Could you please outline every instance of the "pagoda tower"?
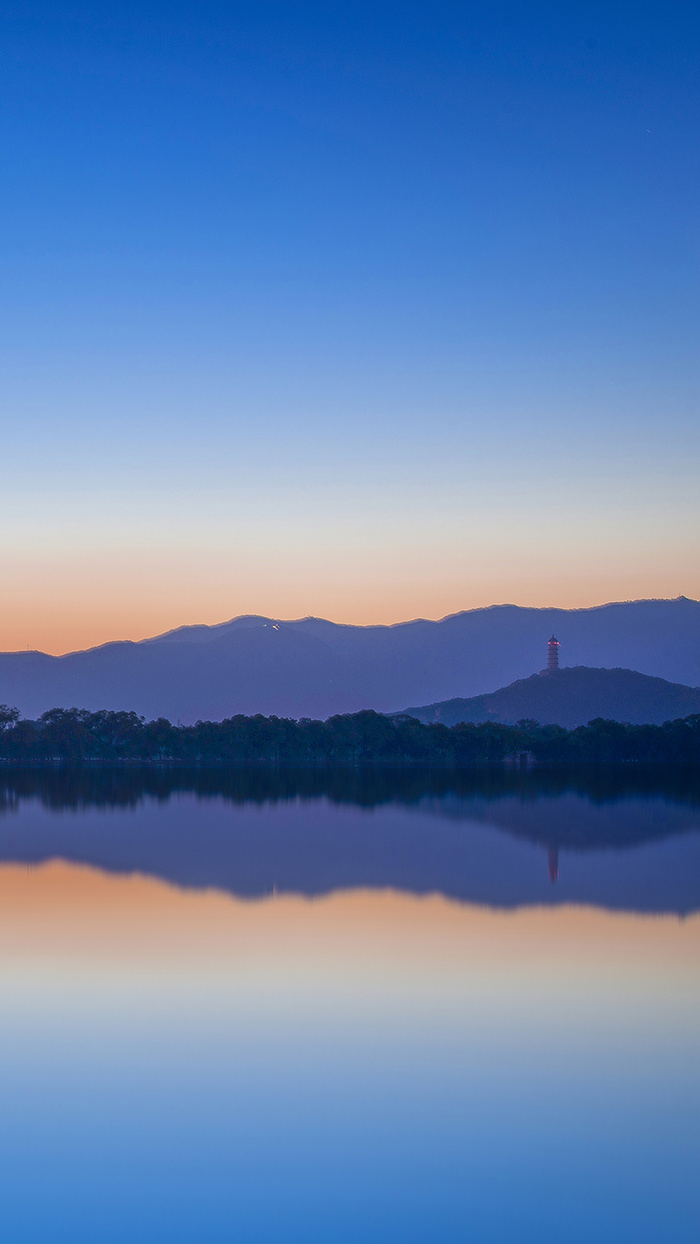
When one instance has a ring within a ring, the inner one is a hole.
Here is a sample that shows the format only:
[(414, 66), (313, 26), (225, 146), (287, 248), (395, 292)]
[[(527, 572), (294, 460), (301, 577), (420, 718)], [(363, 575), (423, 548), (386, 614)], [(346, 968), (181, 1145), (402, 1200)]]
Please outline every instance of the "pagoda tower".
[(559, 666), (559, 643), (553, 634), (551, 638), (548, 642), (548, 648), (547, 671), (552, 672), (558, 670)]

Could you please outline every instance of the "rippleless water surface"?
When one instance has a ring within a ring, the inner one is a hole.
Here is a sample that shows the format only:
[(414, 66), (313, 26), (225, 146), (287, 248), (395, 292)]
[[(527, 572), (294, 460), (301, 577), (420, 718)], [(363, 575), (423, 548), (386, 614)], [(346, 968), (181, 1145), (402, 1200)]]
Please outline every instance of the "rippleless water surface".
[(640, 784), (575, 778), (358, 779), (188, 777), (32, 771), (0, 774), (0, 1148), (3, 1237), (11, 1241), (439, 1241), (694, 1242), (700, 1237), (697, 1169), (700, 1109), (700, 799), (693, 779)]

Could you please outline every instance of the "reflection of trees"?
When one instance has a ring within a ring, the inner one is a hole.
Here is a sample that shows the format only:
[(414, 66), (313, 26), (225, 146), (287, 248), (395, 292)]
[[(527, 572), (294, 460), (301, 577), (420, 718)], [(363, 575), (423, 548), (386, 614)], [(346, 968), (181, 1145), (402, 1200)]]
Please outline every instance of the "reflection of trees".
[[(665, 833), (651, 821), (643, 832), (623, 818), (615, 818), (612, 838), (608, 822), (597, 837), (589, 825), (585, 838), (556, 811), (560, 799), (573, 795), (594, 806), (622, 804), (632, 799), (656, 799), (700, 813), (700, 769), (685, 766), (640, 768), (592, 767), (522, 770), (505, 766), (467, 769), (419, 768), (364, 765), (303, 767), (259, 765), (186, 766), (181, 764), (131, 765), (62, 763), (0, 766), (0, 814), (16, 809), (22, 801), (36, 800), (55, 810), (97, 807), (132, 807), (149, 800), (165, 802), (181, 792), (205, 799), (221, 799), (234, 804), (273, 804), (285, 801), (326, 799), (332, 802), (369, 808), (391, 803), (445, 813), (452, 819), (481, 820), (489, 805), (503, 810), (501, 827), (549, 847), (599, 845), (604, 841), (618, 845)], [(538, 832), (511, 825), (508, 810), (517, 808), (544, 801)]]

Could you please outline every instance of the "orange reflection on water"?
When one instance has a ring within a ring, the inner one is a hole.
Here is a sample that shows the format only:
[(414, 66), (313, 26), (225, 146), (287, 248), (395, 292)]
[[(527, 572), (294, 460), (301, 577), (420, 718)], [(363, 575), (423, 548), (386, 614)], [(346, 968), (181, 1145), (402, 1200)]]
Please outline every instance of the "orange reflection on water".
[(629, 986), (637, 973), (645, 982), (658, 971), (668, 982), (695, 969), (700, 960), (700, 917), (641, 916), (584, 907), (526, 907), (508, 911), (460, 904), (437, 895), (419, 897), (393, 891), (351, 890), (313, 899), (287, 894), (246, 901), (216, 890), (183, 890), (141, 875), (112, 875), (84, 866), (53, 862), (39, 866), (7, 865), (0, 868), (0, 953), (5, 959), (29, 957), (116, 960), (139, 966), (162, 963), (232, 962), (303, 963), (319, 970), (358, 967), (370, 975), (383, 974), (442, 977), (456, 973), (523, 981), (532, 973), (559, 981), (565, 991), (572, 978), (624, 978)]

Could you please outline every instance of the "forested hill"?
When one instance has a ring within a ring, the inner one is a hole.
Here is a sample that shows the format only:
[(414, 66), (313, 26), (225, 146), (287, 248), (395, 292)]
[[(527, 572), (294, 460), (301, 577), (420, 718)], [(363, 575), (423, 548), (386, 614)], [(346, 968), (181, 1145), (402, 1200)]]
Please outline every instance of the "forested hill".
[(0, 758), (12, 762), (49, 762), (134, 761), (195, 764), (345, 765), (350, 764), (453, 766), (495, 764), (527, 754), (542, 764), (611, 763), (663, 764), (676, 763), (700, 765), (700, 714), (657, 725), (632, 725), (600, 719), (573, 730), (525, 721), (516, 724), (424, 724), (412, 718), (383, 716), (371, 710), (333, 717), (326, 721), (237, 716), (220, 722), (199, 721), (193, 726), (174, 726), (164, 718), (148, 722), (134, 713), (54, 709), (35, 721), (21, 720), (17, 711), (0, 705)]
[(637, 724), (659, 724), (672, 719), (700, 712), (700, 688), (693, 688), (625, 669), (602, 669), (573, 666), (516, 681), (494, 693), (470, 698), (455, 698), (426, 706), (406, 708), (405, 713), (426, 723), (440, 722), (447, 726), (469, 721), (477, 723), (491, 721), (514, 723), (526, 718), (572, 728), (600, 717)]
[(34, 718), (56, 705), (129, 711), (191, 723), (200, 718), (219, 720), (238, 713), (321, 718), (368, 708), (389, 714), (409, 705), (433, 705), (455, 696), (475, 697), (529, 676), (546, 664), (547, 642), (553, 631), (560, 642), (562, 663), (568, 666), (623, 667), (691, 686), (700, 684), (700, 602), (681, 597), (675, 600), (634, 601), (575, 610), (522, 608), (509, 605), (466, 611), (437, 621), (417, 620), (390, 626), (346, 626), (315, 618), (287, 621), (243, 616), (218, 626), (190, 626), (139, 643), (117, 642), (60, 657), (29, 651), (0, 654), (0, 701), (18, 705), (24, 716)]

